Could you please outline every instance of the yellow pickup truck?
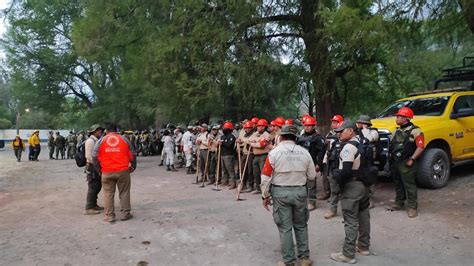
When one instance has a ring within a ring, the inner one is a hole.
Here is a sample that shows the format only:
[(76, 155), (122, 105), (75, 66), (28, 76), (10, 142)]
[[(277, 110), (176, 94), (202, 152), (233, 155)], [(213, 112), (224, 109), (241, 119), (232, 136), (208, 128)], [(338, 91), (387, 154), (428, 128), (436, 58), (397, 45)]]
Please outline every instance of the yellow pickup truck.
[(412, 121), (414, 124), (421, 128), (425, 136), (425, 150), (419, 162), (419, 168), (417, 176), (417, 181), (419, 185), (429, 188), (439, 188), (445, 186), (449, 180), (451, 166), (456, 162), (470, 159), (474, 159), (474, 91), (465, 88), (463, 89), (454, 89), (435, 91), (428, 93), (420, 93), (414, 96), (401, 99), (392, 104), (381, 113), (377, 118), (372, 120), (373, 126), (378, 129), (380, 135), (380, 139), (384, 144), (384, 149), (386, 153), (390, 136), (396, 130), (395, 115), (399, 108), (406, 106), (414, 110), (415, 115)]

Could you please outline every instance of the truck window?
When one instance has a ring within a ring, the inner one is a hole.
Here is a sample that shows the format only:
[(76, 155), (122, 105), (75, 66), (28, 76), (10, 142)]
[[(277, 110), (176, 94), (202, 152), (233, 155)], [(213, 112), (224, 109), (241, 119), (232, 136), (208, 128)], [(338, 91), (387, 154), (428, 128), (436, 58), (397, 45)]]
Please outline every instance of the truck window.
[(441, 97), (423, 98), (418, 99), (402, 101), (396, 102), (388, 106), (377, 118), (382, 118), (386, 117), (395, 116), (399, 109), (403, 107), (409, 107), (413, 110), (415, 115), (422, 116), (420, 115), (427, 116), (439, 116), (443, 114), (445, 110), (447, 104), (450, 98), (449, 96), (445, 96)]
[(455, 113), (461, 112), (464, 111), (468, 111), (474, 109), (474, 95), (467, 95), (465, 96), (461, 96), (457, 99), (456, 100), (455, 104), (454, 104), (452, 112)]

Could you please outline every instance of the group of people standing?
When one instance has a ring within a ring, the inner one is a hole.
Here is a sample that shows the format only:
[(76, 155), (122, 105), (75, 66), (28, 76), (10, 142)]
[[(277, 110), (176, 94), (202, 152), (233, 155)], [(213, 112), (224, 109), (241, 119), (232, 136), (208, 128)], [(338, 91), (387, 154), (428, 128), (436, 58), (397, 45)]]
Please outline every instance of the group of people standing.
[[(307, 223), (310, 211), (315, 209), (317, 200), (328, 200), (330, 206), (323, 218), (330, 219), (337, 216), (337, 209), (340, 204), (344, 221), (345, 237), (342, 251), (330, 254), (330, 259), (351, 264), (356, 262), (355, 254), (370, 255), (370, 218), (371, 198), (374, 193), (373, 183), (367, 181), (365, 169), (377, 159), (379, 151), (378, 144), (379, 138), (377, 129), (373, 128), (369, 116), (362, 115), (354, 122), (339, 115), (332, 116), (330, 132), (323, 137), (316, 129), (317, 122), (311, 115), (304, 115), (300, 120), (303, 128), (300, 132), (291, 119), (277, 118), (269, 122), (265, 119), (254, 117), (235, 125), (229, 121), (210, 126), (206, 124), (191, 126), (184, 132), (181, 127), (164, 129), (159, 140), (162, 144), (160, 165), (166, 166), (168, 171), (176, 171), (174, 159), (178, 156), (183, 158), (188, 174), (195, 174), (197, 183), (202, 184), (228, 186), (228, 190), (237, 189), (237, 194), (250, 193), (261, 195), (263, 207), (268, 210), (273, 204), (273, 217), (279, 231), (284, 265), (295, 265), (298, 259), (301, 265), (311, 265), (312, 261), (309, 256)], [(85, 211), (86, 215), (105, 213), (104, 222), (115, 222), (114, 195), (117, 187), (119, 192), (121, 220), (132, 219), (130, 200), (130, 174), (136, 169), (137, 141), (127, 133), (117, 134), (117, 126), (109, 123), (102, 127), (94, 124), (88, 132), (88, 138), (83, 131), (78, 136), (65, 139), (57, 132), (54, 138), (51, 131), (48, 141), (51, 160), (53, 154), (52, 150), (56, 149), (56, 155), (68, 145), (72, 151), (84, 144), (86, 162), (85, 172), (88, 184)], [(424, 151), (424, 139), (422, 131), (410, 121), (415, 114), (409, 107), (403, 107), (398, 112), (396, 122), (399, 127), (391, 138), (388, 158), (396, 190), (395, 203), (387, 209), (397, 211), (408, 205), (408, 217), (413, 218), (417, 216), (416, 161)], [(36, 160), (40, 150), (38, 132), (36, 130), (29, 139), (31, 160)], [(18, 135), (12, 144), (18, 159), (24, 149), (24, 145)], [(97, 204), (97, 194), (104, 189), (104, 208)], [(320, 194), (316, 194), (316, 178), (321, 178), (323, 187)], [(296, 239), (297, 255), (294, 248), (293, 231)]]
[[(307, 225), (310, 211), (315, 209), (317, 200), (328, 200), (330, 207), (324, 215), (325, 220), (336, 217), (338, 206), (341, 206), (346, 236), (342, 251), (330, 254), (330, 259), (351, 264), (356, 262), (355, 253), (365, 256), (370, 255), (370, 217), (369, 210), (373, 207), (374, 183), (368, 182), (363, 170), (374, 163), (380, 155), (380, 143), (377, 129), (373, 128), (370, 117), (362, 114), (356, 121), (346, 120), (340, 115), (332, 116), (331, 130), (324, 137), (316, 130), (317, 122), (312, 116), (305, 115), (300, 120), (304, 130), (299, 131), (292, 120), (279, 117), (269, 122), (265, 119), (255, 117), (235, 126), (229, 121), (209, 127), (206, 123), (196, 127), (189, 127), (185, 134), (165, 132), (164, 149), (165, 163), (169, 171), (175, 171), (173, 160), (177, 146), (181, 146), (186, 158), (187, 174), (196, 174), (198, 184), (207, 181), (208, 185), (219, 184), (244, 193), (253, 193), (262, 196), (263, 206), (267, 209), (273, 202), (273, 216), (280, 233), (281, 251), (285, 265), (294, 265), (298, 258), (301, 265), (312, 265), (309, 257)], [(424, 140), (422, 131), (410, 122), (414, 115), (410, 108), (404, 107), (398, 111), (396, 123), (400, 126), (392, 136), (388, 158), (397, 192), (395, 203), (387, 209), (394, 211), (402, 209), (406, 200), (408, 207), (408, 217), (413, 218), (417, 216), (415, 173), (415, 162), (422, 154), (424, 147)], [(321, 178), (323, 187), (320, 194), (316, 196), (316, 177)], [(293, 236), (294, 231), (298, 256), (295, 255)]]
[[(54, 132), (50, 130), (48, 137), (48, 143), (47, 141), (49, 152), (49, 159), (57, 159), (55, 160), (64, 159), (74, 159), (76, 152), (83, 144), (85, 140), (86, 136), (85, 132), (81, 131), (77, 134), (72, 131), (70, 131), (68, 136), (65, 137), (61, 135), (59, 131), (54, 134)], [(61, 158), (59, 157), (61, 154)]]
[[(41, 148), (39, 134), (39, 130), (34, 130), (28, 139), (28, 143), (29, 151), (28, 157), (29, 161), (38, 161), (38, 158), (41, 151)], [(22, 154), (25, 150), (26, 145), (20, 135), (16, 135), (15, 139), (12, 142), (12, 146), (17, 162), (21, 162), (22, 156)]]

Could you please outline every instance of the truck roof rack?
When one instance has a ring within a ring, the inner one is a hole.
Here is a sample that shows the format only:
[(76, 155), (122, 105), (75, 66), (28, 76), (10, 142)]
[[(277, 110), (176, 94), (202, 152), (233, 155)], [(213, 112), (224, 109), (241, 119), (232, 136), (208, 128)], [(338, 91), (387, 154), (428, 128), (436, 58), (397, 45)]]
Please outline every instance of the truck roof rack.
[(466, 88), (469, 90), (474, 90), (474, 56), (468, 57), (463, 57), (463, 65), (459, 67), (449, 68), (443, 70), (443, 76), (439, 79), (435, 81), (434, 88), (436, 90), (438, 89), (440, 84), (443, 83), (459, 81), (471, 81), (471, 86)]
[(420, 95), (436, 93), (451, 92), (456, 92), (469, 91), (473, 89), (470, 87), (452, 87), (454, 88), (441, 89), (437, 89), (428, 91), (414, 92), (408, 94), (408, 96), (416, 96)]

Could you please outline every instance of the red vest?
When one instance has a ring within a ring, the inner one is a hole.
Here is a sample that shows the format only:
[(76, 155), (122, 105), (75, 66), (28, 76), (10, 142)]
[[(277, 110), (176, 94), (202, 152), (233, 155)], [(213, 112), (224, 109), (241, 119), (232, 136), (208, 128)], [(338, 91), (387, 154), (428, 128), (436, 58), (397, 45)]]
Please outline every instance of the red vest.
[(102, 140), (98, 151), (97, 158), (100, 163), (102, 173), (106, 173), (119, 172), (124, 171), (129, 169), (129, 162), (133, 160), (133, 155), (127, 142), (119, 135), (115, 133), (108, 133)]

